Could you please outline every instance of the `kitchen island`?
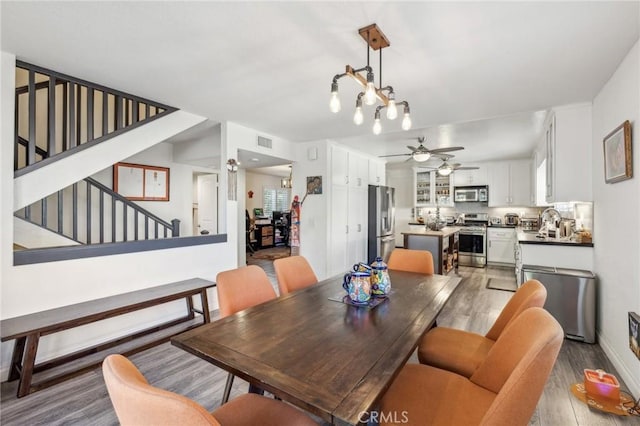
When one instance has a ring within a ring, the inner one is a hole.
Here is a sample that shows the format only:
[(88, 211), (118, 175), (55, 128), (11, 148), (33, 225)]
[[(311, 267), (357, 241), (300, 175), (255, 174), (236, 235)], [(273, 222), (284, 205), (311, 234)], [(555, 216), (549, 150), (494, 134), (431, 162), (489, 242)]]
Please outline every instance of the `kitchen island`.
[(431, 252), (433, 256), (435, 273), (444, 275), (455, 269), (457, 273), (458, 265), (459, 237), (459, 227), (445, 227), (437, 231), (428, 229), (423, 225), (403, 233), (404, 239), (404, 248), (419, 250), (426, 250)]

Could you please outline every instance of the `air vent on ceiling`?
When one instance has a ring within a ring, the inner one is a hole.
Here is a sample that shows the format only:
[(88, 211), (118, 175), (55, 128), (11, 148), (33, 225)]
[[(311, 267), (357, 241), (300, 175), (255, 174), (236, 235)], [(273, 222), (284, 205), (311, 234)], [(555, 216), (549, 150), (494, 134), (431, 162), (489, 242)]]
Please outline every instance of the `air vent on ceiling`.
[(264, 147), (265, 148), (272, 149), (272, 140), (265, 137), (259, 136), (258, 135), (257, 140), (258, 146)]

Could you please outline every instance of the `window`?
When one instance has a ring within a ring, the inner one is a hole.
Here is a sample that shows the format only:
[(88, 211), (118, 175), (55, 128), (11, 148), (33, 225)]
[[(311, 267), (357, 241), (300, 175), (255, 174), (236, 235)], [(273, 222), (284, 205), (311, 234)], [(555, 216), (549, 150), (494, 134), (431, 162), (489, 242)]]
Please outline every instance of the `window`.
[(286, 189), (263, 187), (263, 204), (264, 216), (272, 217), (273, 211), (286, 211), (290, 210), (290, 197), (291, 189)]

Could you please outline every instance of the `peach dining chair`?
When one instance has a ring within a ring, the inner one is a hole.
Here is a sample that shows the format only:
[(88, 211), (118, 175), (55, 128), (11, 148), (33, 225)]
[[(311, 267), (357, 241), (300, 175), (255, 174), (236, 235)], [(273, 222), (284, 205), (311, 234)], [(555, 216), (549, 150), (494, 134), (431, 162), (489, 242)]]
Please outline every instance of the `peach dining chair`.
[(400, 420), (406, 425), (434, 426), (445, 425), (510, 425), (527, 425), (534, 411), (559, 352), (563, 339), (563, 331), (558, 322), (544, 309), (535, 307), (528, 309), (518, 316), (501, 335), (473, 374), (468, 378), (452, 372), (421, 364), (408, 364), (399, 373), (380, 403), (380, 425), (395, 424)]
[(134, 364), (122, 355), (112, 354), (104, 360), (102, 368), (106, 386), (120, 424), (124, 426), (153, 425), (268, 425), (276, 426), (285, 425), (317, 425), (314, 421), (302, 412), (282, 402), (254, 394), (244, 394), (211, 413), (191, 399), (150, 385)]
[(543, 307), (547, 296), (546, 288), (537, 280), (530, 280), (523, 284), (516, 292), (507, 303), (491, 328), (484, 336), (478, 334), (456, 329), (443, 327), (437, 327), (430, 330), (422, 337), (418, 347), (418, 356), (420, 363), (454, 372), (466, 377), (470, 377), (487, 356), (492, 347), (508, 325), (521, 313), (525, 310), (532, 307)]
[[(216, 279), (216, 286), (221, 319), (248, 308), (276, 298), (277, 296), (264, 270), (256, 265), (252, 265), (218, 273)], [(221, 404), (225, 404), (228, 401), (234, 376), (229, 372), (226, 383)]]
[(276, 259), (273, 264), (278, 282), (280, 294), (282, 296), (294, 291), (308, 287), (318, 282), (316, 275), (306, 259), (301, 256), (291, 256), (286, 258)]
[(389, 269), (420, 273), (434, 275), (434, 264), (431, 252), (424, 250), (416, 250), (397, 248), (392, 251), (387, 264)]

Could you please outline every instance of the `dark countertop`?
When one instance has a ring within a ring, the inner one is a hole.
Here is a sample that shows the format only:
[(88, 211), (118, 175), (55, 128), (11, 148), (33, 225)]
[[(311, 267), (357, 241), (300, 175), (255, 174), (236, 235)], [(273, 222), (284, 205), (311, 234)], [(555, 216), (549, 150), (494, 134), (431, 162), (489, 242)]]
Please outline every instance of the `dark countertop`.
[(516, 228), (516, 225), (495, 224), (490, 224), (489, 223), (488, 228)]
[(594, 246), (592, 242), (588, 243), (584, 243), (568, 240), (563, 239), (545, 238), (537, 238), (537, 233), (533, 232), (525, 232), (519, 228), (517, 230), (517, 235), (518, 243), (523, 244), (553, 245), (567, 246), (586, 247), (592, 247)]

